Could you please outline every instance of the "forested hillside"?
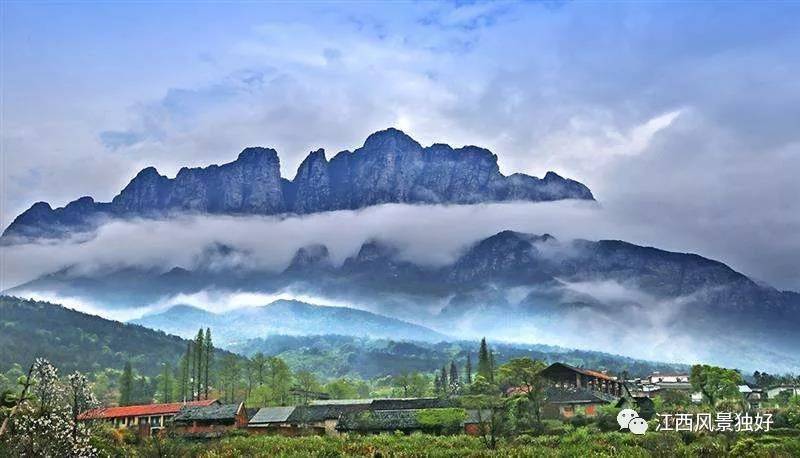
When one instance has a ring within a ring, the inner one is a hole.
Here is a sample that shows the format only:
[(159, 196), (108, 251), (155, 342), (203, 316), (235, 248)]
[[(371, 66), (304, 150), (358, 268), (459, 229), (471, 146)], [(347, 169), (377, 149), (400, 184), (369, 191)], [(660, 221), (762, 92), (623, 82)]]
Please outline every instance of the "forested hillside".
[[(462, 368), (470, 354), (473, 364), (477, 358), (478, 342), (470, 341), (445, 342), (437, 343), (409, 342), (330, 335), (314, 336), (274, 336), (251, 340), (241, 344), (229, 346), (229, 350), (248, 356), (259, 353), (278, 356), (294, 369), (311, 371), (323, 378), (350, 377), (368, 379), (412, 373), (431, 373), (454, 360)], [(492, 348), (498, 365), (512, 358), (528, 357), (548, 362), (559, 361), (578, 366), (609, 370), (614, 373), (626, 372), (631, 376), (643, 376), (657, 370), (664, 372), (686, 369), (683, 365), (645, 361), (599, 352), (575, 350), (543, 345), (526, 345), (493, 343)]]
[(136, 325), (126, 324), (82, 313), (51, 303), (26, 300), (8, 296), (0, 296), (0, 372), (5, 371), (15, 364), (27, 367), (36, 357), (43, 357), (54, 363), (65, 373), (74, 370), (85, 372), (99, 372), (107, 368), (121, 369), (129, 360), (139, 373), (149, 376), (157, 375), (165, 362), (175, 366), (186, 351), (187, 342), (183, 339)]

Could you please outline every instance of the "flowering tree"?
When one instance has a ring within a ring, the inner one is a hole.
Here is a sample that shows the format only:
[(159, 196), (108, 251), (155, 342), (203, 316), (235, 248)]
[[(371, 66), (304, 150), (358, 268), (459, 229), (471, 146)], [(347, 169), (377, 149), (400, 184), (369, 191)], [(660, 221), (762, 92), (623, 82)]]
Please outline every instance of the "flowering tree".
[(59, 379), (57, 369), (46, 360), (40, 358), (35, 361), (25, 385), (31, 387), (32, 399), (23, 399), (19, 401), (17, 414), (10, 420), (10, 435), (6, 441), (7, 450), (19, 456), (87, 457), (96, 456), (96, 451), (89, 444), (91, 433), (88, 426), (77, 422), (77, 416), (83, 409), (94, 407), (95, 401), (85, 375), (75, 372), (69, 376), (66, 383)]

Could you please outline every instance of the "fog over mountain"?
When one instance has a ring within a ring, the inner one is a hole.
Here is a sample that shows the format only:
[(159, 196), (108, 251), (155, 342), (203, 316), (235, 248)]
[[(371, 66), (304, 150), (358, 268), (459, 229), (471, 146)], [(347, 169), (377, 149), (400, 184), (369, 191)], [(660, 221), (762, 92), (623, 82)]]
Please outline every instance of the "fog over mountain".
[[(178, 219), (117, 221), (101, 227), (93, 238), (10, 246), (7, 252), (22, 264), (32, 259), (30, 275), (49, 274), (12, 289), (11, 293), (55, 300), (82, 309), (129, 319), (170, 309), (173, 305), (188, 304), (216, 313), (268, 304), (276, 299), (296, 299), (313, 304), (353, 307), (419, 324), (462, 339), (489, 335), (498, 340), (544, 343), (615, 352), (648, 359), (684, 362), (710, 361), (743, 367), (758, 361), (759, 367), (786, 371), (800, 366), (791, 349), (796, 348), (800, 296), (756, 283), (724, 264), (695, 255), (669, 252), (613, 240), (595, 242), (584, 238), (585, 234), (622, 229), (601, 221), (603, 209), (590, 202), (463, 205), (459, 206), (384, 205), (357, 211), (330, 212), (292, 218), (211, 216), (186, 216)], [(541, 228), (558, 229), (550, 235)]]

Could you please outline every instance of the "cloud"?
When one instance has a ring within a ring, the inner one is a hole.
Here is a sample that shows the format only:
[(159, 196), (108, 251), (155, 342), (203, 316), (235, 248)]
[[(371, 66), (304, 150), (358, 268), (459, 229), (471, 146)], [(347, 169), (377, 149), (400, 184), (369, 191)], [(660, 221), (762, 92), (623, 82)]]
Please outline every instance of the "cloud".
[[(331, 153), (358, 147), (369, 133), (396, 124), (423, 143), (476, 144), (497, 152), (503, 173), (522, 172), (542, 176), (548, 169), (579, 180), (591, 187), (616, 231), (603, 235), (722, 259), (738, 269), (780, 287), (800, 289), (800, 191), (796, 178), (800, 165), (800, 92), (795, 77), (800, 71), (800, 34), (795, 23), (797, 4), (676, 7), (652, 4), (617, 4), (608, 9), (585, 3), (480, 3), (423, 3), (411, 8), (392, 4), (316, 5), (277, 8), (249, 5), (172, 15), (153, 10), (141, 12), (148, 33), (119, 26), (119, 32), (177, 44), (169, 47), (139, 42), (135, 60), (114, 40), (90, 59), (74, 59), (87, 43), (102, 42), (80, 21), (115, 19), (77, 9), (66, 32), (50, 24), (59, 37), (59, 59), (24, 60), (50, 49), (54, 40), (32, 41), (33, 24), (17, 11), (7, 36), (9, 46), (5, 99), (2, 225), (36, 201), (47, 200), (58, 206), (85, 194), (107, 201), (140, 169), (151, 164), (171, 176), (181, 167), (227, 162), (246, 146), (261, 145), (278, 149), (284, 176), (291, 177), (307, 152), (323, 146)], [(205, 40), (193, 33), (211, 22), (217, 24)], [(109, 67), (120, 71), (107, 79)]]

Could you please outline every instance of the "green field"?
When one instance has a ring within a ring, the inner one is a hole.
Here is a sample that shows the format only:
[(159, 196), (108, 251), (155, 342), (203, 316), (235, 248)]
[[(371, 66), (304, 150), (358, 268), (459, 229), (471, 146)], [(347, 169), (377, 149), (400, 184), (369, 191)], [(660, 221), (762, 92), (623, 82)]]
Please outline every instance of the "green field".
[(301, 437), (253, 436), (231, 437), (211, 442), (189, 442), (172, 439), (151, 440), (138, 444), (111, 443), (112, 437), (104, 438), (101, 450), (111, 456), (149, 457), (154, 456), (209, 457), (339, 457), (347, 456), (370, 457), (580, 457), (588, 456), (651, 457), (800, 457), (800, 431), (778, 431), (774, 434), (727, 436), (722, 435), (706, 436), (683, 435), (676, 433), (652, 432), (640, 437), (629, 433), (613, 432), (602, 433), (592, 428), (581, 427), (574, 429), (569, 428), (558, 435), (521, 436), (501, 441), (495, 450), (488, 449), (481, 438), (462, 435), (448, 436), (384, 434), (373, 436), (347, 436), (333, 437), (317, 436)]

